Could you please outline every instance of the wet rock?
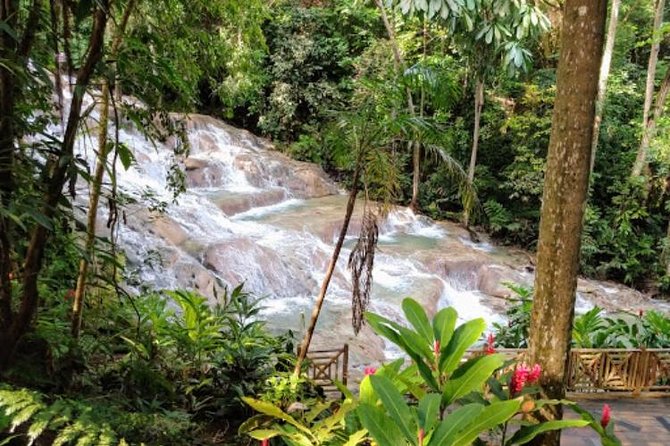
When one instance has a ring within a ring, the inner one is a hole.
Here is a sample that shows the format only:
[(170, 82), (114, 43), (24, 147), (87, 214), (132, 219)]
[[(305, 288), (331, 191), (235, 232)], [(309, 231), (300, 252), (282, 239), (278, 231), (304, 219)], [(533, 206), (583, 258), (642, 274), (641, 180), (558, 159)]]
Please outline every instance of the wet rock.
[(277, 297), (288, 297), (311, 294), (315, 288), (316, 284), (309, 274), (289, 259), (283, 259), (272, 249), (262, 246), (247, 238), (231, 238), (225, 242), (219, 243), (209, 247), (204, 255), (204, 265), (218, 273), (226, 283), (239, 283), (244, 282), (247, 290), (260, 296), (269, 295)]

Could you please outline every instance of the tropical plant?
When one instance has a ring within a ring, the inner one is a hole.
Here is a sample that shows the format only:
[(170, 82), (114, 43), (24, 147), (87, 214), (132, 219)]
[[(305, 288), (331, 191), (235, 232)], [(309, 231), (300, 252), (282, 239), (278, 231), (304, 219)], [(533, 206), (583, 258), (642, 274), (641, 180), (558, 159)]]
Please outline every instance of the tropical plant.
[[(509, 438), (505, 438), (507, 425), (518, 414), (526, 414), (559, 401), (533, 400), (529, 397), (539, 390), (527, 385), (538, 381), (541, 372), (539, 366), (529, 367), (518, 365), (498, 381), (493, 374), (509, 365), (501, 354), (494, 353), (466, 358), (467, 351), (480, 338), (486, 327), (483, 319), (475, 319), (456, 327), (457, 313), (451, 307), (437, 311), (431, 323), (422, 307), (410, 298), (403, 300), (402, 307), (411, 329), (370, 312), (366, 316), (373, 330), (398, 346), (413, 360), (408, 368), (421, 377), (422, 381), (418, 383), (406, 380), (402, 375), (408, 372), (393, 373), (400, 365), (400, 361), (385, 371), (391, 378), (375, 373), (361, 382), (361, 402), (358, 412), (362, 424), (379, 444), (398, 444), (398, 438), (402, 438), (402, 444), (419, 445), (469, 445), (496, 429), (502, 429), (500, 444), (524, 444), (543, 432), (568, 427), (580, 427), (589, 424), (583, 420), (565, 420), (546, 423), (523, 423), (520, 429)], [(403, 396), (404, 391), (409, 391), (418, 402), (417, 407), (409, 407)]]
[(250, 398), (243, 398), (246, 403), (260, 414), (251, 418), (240, 426), (240, 431), (258, 440), (267, 440), (279, 436), (288, 446), (354, 446), (360, 443), (365, 439), (366, 433), (365, 429), (360, 429), (350, 433), (357, 423), (348, 416), (357, 406), (350, 393), (342, 403), (332, 402), (312, 402), (311, 407), (303, 404), (296, 403), (285, 411), (270, 403)]
[(35, 391), (24, 389), (2, 388), (0, 392), (0, 439), (6, 444), (15, 441), (22, 441), (26, 444), (42, 444), (43, 440), (55, 445), (77, 444), (116, 445), (120, 446), (143, 443), (184, 445), (191, 444), (191, 436), (194, 426), (188, 414), (181, 412), (130, 412), (119, 406), (117, 401), (111, 400), (104, 401), (69, 398), (53, 398)]
[(532, 307), (532, 299), (533, 289), (530, 287), (509, 283), (504, 284), (517, 295), (509, 300), (511, 304), (506, 310), (507, 323), (502, 323), (494, 322), (493, 327), (495, 331), (495, 341), (498, 346), (508, 348), (523, 348), (527, 347), (528, 337), (530, 325), (530, 318)]

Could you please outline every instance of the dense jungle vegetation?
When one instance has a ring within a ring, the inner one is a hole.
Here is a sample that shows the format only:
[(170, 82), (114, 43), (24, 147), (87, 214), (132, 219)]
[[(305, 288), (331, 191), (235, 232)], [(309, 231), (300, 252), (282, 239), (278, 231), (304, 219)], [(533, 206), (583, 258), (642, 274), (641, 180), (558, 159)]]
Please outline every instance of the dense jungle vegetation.
[[(665, 110), (670, 84), (665, 0), (594, 0), (591, 10), (577, 1), (484, 0), (4, 0), (0, 8), (0, 445), (45, 444), (184, 444), (393, 445), (558, 444), (545, 433), (569, 427), (592, 427), (605, 445), (618, 445), (608, 409), (600, 421), (569, 402), (579, 419), (518, 422), (545, 406), (555, 406), (563, 395), (542, 390), (561, 373), (542, 363), (512, 365), (494, 351), (497, 346), (525, 346), (534, 332), (566, 329), (576, 346), (668, 346), (668, 317), (655, 311), (631, 320), (603, 318), (597, 309), (573, 322), (571, 310), (564, 313), (565, 326), (537, 327), (542, 304), (531, 314), (528, 290), (507, 316), (515, 323), (498, 329), (499, 344), (490, 337), (483, 355), (465, 360), (468, 347), (480, 348), (487, 328), (481, 318), (456, 326), (457, 313), (447, 307), (431, 318), (410, 298), (402, 302), (406, 326), (358, 308), (358, 328), (364, 322), (411, 358), (366, 371), (357, 393), (342, 389), (343, 402), (329, 401), (301, 371), (293, 333), (271, 334), (259, 314), (264, 301), (238, 287), (224, 291), (213, 303), (195, 292), (152, 290), (136, 295), (127, 291), (127, 260), (112, 234), (124, 223), (127, 198), (116, 183), (116, 166), (137, 163), (131, 147), (118, 142), (118, 127), (130, 122), (151, 139), (171, 142), (174, 150), (169, 182), (175, 201), (186, 186), (181, 163), (190, 149), (184, 124), (172, 112), (209, 114), (268, 138), (291, 157), (319, 164), (351, 192), (350, 208), (358, 194), (387, 205), (406, 205), (432, 218), (456, 220), (503, 243), (534, 251), (538, 246), (547, 159), (567, 116), (554, 112), (554, 102), (566, 93), (557, 88), (563, 22), (592, 18), (597, 54), (605, 41), (600, 77), (595, 69), (579, 73), (592, 84), (600, 78), (595, 108), (591, 167), (583, 232), (574, 231), (582, 275), (621, 282), (663, 299), (670, 291), (670, 154)], [(76, 138), (83, 133), (96, 134), (96, 164), (90, 165), (75, 153)], [(569, 271), (565, 293), (555, 298), (573, 308), (575, 275)], [(563, 175), (577, 184), (588, 172)], [(75, 200), (87, 186), (88, 207)], [(361, 231), (370, 238), (377, 228), (373, 221)], [(362, 247), (360, 270), (371, 265)], [(94, 94), (99, 115), (85, 98)]]

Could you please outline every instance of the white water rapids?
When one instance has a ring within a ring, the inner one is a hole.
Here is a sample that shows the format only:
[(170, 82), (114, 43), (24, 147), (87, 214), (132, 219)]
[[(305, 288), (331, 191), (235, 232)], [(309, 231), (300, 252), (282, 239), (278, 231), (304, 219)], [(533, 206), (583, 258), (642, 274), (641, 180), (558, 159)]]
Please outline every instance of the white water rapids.
[[(186, 121), (191, 148), (188, 158), (176, 160), (186, 171), (188, 188), (174, 204), (167, 186), (167, 171), (175, 159), (169, 145), (151, 143), (131, 125), (120, 126), (119, 139), (132, 150), (136, 161), (127, 171), (117, 160), (116, 171), (119, 191), (137, 202), (125, 208), (126, 221), (119, 226), (119, 242), (127, 255), (132, 276), (127, 283), (138, 292), (143, 287), (196, 289), (211, 299), (215, 288), (233, 287), (244, 280), (246, 290), (264, 298), (264, 315), (272, 328), (301, 331), (310, 313), (343, 219), (346, 197), (317, 166), (294, 161), (277, 152), (265, 141), (209, 117), (194, 115)], [(415, 297), (431, 313), (444, 306), (454, 306), (463, 321), (482, 316), (489, 324), (500, 319), (507, 290), (500, 284), (505, 280), (530, 282), (533, 276), (523, 270), (528, 261), (524, 256), (499, 250), (488, 243), (477, 244), (469, 241), (467, 233), (454, 224), (435, 223), (404, 208), (395, 209), (381, 226), (378, 250), (375, 260), (371, 310), (396, 320), (401, 320), (400, 302), (407, 296)], [(317, 333), (314, 346), (336, 348), (348, 341), (351, 345), (354, 365), (383, 359), (384, 345), (366, 329), (355, 339), (350, 326), (351, 286), (346, 263), (361, 222), (358, 208), (331, 284)], [(91, 166), (95, 165), (96, 128), (77, 139), (76, 152)], [(150, 210), (148, 196), (169, 203), (162, 214)], [(84, 208), (87, 201), (87, 191), (83, 184), (77, 202)], [(100, 225), (103, 234), (107, 211), (101, 210)], [(93, 126), (99, 114), (94, 110), (87, 122)], [(111, 126), (109, 134), (112, 139), (116, 130)], [(582, 308), (591, 305), (581, 298)]]

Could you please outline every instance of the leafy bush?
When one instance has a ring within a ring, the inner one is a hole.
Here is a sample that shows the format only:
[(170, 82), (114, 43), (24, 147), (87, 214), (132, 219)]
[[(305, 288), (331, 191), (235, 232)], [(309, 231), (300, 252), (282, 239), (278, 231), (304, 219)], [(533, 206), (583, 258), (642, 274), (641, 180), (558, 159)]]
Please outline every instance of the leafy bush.
[(96, 402), (67, 398), (49, 398), (37, 392), (24, 389), (15, 389), (5, 388), (0, 390), (0, 413), (5, 418), (0, 418), (0, 432), (6, 429), (8, 438), (25, 438), (27, 444), (32, 444), (42, 438), (49, 438), (52, 445), (76, 444), (81, 445), (121, 445), (145, 443), (185, 445), (190, 443), (190, 433), (195, 428), (187, 414), (178, 412), (134, 413), (125, 411), (112, 401)]
[[(670, 347), (670, 317), (658, 311), (641, 312), (637, 315), (631, 315), (605, 316), (601, 308), (596, 307), (583, 314), (576, 316), (573, 323), (572, 342), (574, 347), (583, 348), (666, 348)], [(532, 289), (530, 288), (507, 284), (518, 296), (506, 310), (507, 323), (494, 323), (496, 345), (506, 348), (526, 348), (528, 344), (528, 338), (532, 305)]]
[[(406, 367), (404, 359), (399, 359), (376, 370), (368, 370), (360, 385), (358, 401), (346, 389), (342, 389), (345, 399), (343, 403), (333, 405), (316, 401), (291, 406), (285, 411), (270, 403), (248, 398), (244, 401), (260, 413), (243, 424), (241, 431), (258, 440), (280, 437), (289, 445), (307, 445), (352, 446), (373, 440), (378, 445), (449, 446), (462, 446), (498, 438), (501, 445), (525, 444), (541, 433), (562, 428), (590, 426), (594, 418), (588, 414), (577, 420), (558, 420), (541, 423), (535, 422), (532, 413), (545, 406), (567, 402), (535, 399), (539, 389), (532, 385), (540, 378), (540, 366), (513, 365), (495, 352), (466, 359), (467, 350), (482, 336), (486, 326), (482, 319), (475, 319), (456, 327), (457, 315), (453, 307), (437, 311), (431, 322), (418, 302), (408, 298), (402, 304), (409, 327), (368, 312), (365, 317), (373, 330), (402, 349), (412, 361)], [(616, 439), (610, 431), (593, 427), (604, 438)], [(519, 426), (512, 435), (506, 436), (509, 423)]]
[(515, 293), (517, 297), (509, 299), (512, 305), (507, 307), (506, 311), (507, 323), (494, 323), (495, 337), (496, 344), (501, 347), (508, 348), (526, 348), (528, 345), (528, 337), (530, 328), (530, 324), (532, 305), (532, 296), (533, 292), (532, 288), (514, 284), (506, 283), (505, 285)]

